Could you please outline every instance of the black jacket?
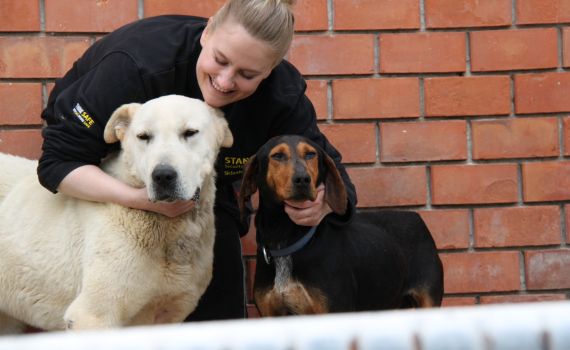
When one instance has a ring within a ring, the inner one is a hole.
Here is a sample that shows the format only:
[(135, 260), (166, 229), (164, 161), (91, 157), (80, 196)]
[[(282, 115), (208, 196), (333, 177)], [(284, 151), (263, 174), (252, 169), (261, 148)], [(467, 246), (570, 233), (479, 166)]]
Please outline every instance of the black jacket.
[[(98, 165), (109, 152), (118, 150), (119, 144), (108, 145), (103, 140), (103, 130), (114, 109), (125, 103), (142, 102), (164, 95), (177, 94), (203, 99), (196, 77), (196, 63), (201, 50), (199, 41), (207, 19), (187, 16), (161, 16), (140, 20), (120, 28), (94, 43), (63, 77), (57, 81), (41, 117), (48, 123), (43, 132), (44, 142), (38, 168), (39, 179), (43, 186), (54, 193), (64, 177), (75, 168), (87, 164)], [(243, 165), (270, 137), (281, 134), (302, 134), (317, 142), (337, 163), (349, 192), (349, 213), (345, 219), (351, 218), (356, 202), (355, 190), (341, 162), (341, 156), (318, 129), (314, 108), (304, 93), (307, 86), (300, 73), (288, 62), (282, 61), (260, 85), (255, 93), (247, 98), (222, 108), (234, 137), (234, 145), (229, 149), (222, 149), (216, 165), (218, 176), (217, 206), (229, 211), (235, 218), (239, 218), (235, 197), (236, 185), (241, 178)]]

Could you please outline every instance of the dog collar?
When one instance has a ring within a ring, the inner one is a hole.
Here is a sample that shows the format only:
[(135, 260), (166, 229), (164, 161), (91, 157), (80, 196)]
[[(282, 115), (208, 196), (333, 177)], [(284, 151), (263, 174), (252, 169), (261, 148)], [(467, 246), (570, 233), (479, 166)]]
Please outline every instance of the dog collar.
[(303, 248), (310, 240), (316, 232), (317, 226), (313, 226), (304, 236), (297, 241), (291, 245), (285, 248), (272, 250), (273, 249), (268, 249), (264, 246), (262, 246), (262, 251), (266, 264), (271, 264), (271, 258), (274, 257), (289, 256)]

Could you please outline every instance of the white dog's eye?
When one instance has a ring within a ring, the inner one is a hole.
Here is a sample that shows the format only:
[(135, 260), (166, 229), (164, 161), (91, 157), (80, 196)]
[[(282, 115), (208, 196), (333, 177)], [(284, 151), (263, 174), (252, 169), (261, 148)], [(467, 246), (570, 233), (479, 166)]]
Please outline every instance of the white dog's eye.
[(197, 133), (198, 133), (198, 130), (192, 129), (186, 129), (183, 133), (182, 137), (187, 138), (191, 137)]
[(145, 132), (143, 132), (139, 134), (138, 133), (137, 138), (142, 141), (147, 141), (147, 142), (151, 140), (153, 136)]

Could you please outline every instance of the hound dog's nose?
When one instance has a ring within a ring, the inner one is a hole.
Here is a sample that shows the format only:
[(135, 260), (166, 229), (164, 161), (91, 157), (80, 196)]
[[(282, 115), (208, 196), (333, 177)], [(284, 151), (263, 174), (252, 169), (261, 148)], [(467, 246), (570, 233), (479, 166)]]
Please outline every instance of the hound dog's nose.
[(293, 176), (293, 182), (295, 186), (299, 187), (306, 186), (310, 184), (311, 180), (310, 176), (306, 173), (298, 173)]
[(172, 166), (168, 165), (159, 165), (152, 171), (152, 179), (156, 185), (162, 188), (170, 188), (176, 183), (178, 175), (176, 171)]

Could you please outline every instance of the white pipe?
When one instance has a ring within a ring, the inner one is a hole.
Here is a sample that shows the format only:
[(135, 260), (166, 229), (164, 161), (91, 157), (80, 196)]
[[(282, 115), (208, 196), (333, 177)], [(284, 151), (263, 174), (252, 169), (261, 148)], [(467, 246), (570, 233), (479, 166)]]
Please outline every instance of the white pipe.
[(67, 350), (115, 350), (294, 350), (343, 350), (347, 349), (368, 350), (384, 349), (397, 350), (455, 350), (459, 349), (488, 350), (502, 349), (525, 350), (570, 350), (570, 301), (521, 304), (456, 307), (436, 309), (356, 313), (318, 316), (307, 316), (194, 323), (174, 325), (137, 327), (100, 331), (43, 333), (0, 337), (0, 350), (27, 350), (44, 349)]

